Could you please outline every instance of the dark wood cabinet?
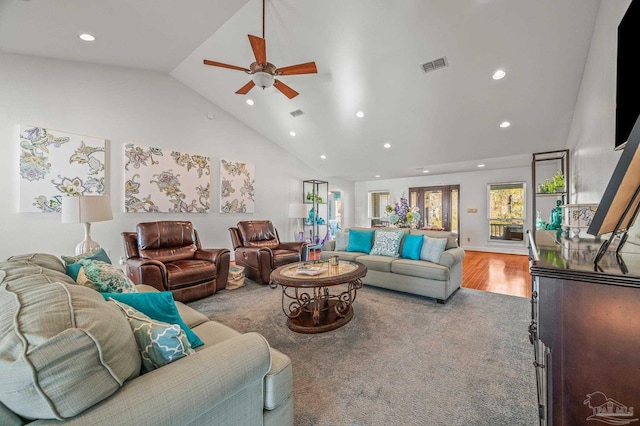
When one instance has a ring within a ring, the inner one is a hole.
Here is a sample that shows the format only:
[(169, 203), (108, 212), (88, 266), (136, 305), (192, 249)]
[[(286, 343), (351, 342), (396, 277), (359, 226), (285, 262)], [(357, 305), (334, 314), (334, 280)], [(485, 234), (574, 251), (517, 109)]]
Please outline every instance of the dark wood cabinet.
[(535, 242), (530, 237), (532, 288), (532, 320), (530, 332), (535, 354), (541, 425), (556, 425), (640, 424), (640, 252), (622, 253), (619, 260), (613, 252), (608, 252), (599, 263), (601, 270), (595, 270), (593, 260), (601, 242), (592, 240), (570, 240), (558, 238), (554, 231), (536, 231)]

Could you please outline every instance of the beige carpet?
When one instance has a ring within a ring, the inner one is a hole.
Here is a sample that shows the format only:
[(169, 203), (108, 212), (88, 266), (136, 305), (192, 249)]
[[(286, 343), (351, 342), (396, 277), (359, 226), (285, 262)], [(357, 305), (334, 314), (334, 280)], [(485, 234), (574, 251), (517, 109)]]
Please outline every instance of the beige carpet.
[(430, 299), (365, 286), (358, 292), (353, 320), (342, 328), (327, 333), (308, 335), (294, 333), (287, 328), (281, 306), (281, 289), (274, 290), (247, 279), (245, 286), (232, 291), (222, 291), (212, 296), (189, 304), (205, 314), (242, 332), (256, 331), (265, 336), (272, 346), (287, 354), (293, 360), (295, 425), (443, 425), (532, 426), (537, 424), (537, 407), (533, 361), (533, 349), (528, 340), (527, 328), (530, 318), (530, 304), (528, 299), (461, 288), (446, 305), (439, 305)]

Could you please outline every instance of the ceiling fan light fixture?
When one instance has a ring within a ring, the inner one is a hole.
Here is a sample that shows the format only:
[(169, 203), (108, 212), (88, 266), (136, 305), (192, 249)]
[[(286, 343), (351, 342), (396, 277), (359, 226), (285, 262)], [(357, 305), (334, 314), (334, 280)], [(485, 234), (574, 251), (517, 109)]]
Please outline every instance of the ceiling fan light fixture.
[(255, 85), (263, 89), (273, 86), (274, 80), (274, 76), (268, 73), (260, 71), (253, 74), (252, 79)]

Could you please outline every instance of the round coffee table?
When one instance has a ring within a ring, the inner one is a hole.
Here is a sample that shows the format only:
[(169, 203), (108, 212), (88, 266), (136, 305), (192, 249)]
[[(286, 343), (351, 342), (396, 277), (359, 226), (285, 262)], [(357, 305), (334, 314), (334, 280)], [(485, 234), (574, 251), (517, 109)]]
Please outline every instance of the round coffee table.
[[(357, 289), (362, 287), (361, 278), (365, 276), (367, 271), (366, 266), (358, 262), (344, 261), (340, 260), (338, 265), (331, 265), (327, 262), (303, 262), (281, 266), (273, 271), (270, 278), (270, 288), (275, 289), (279, 284), (282, 288), (282, 308), (287, 318), (287, 325), (292, 331), (306, 334), (326, 332), (340, 327), (349, 322), (353, 316), (353, 303), (356, 298)], [(332, 295), (329, 290), (333, 286), (337, 291)]]

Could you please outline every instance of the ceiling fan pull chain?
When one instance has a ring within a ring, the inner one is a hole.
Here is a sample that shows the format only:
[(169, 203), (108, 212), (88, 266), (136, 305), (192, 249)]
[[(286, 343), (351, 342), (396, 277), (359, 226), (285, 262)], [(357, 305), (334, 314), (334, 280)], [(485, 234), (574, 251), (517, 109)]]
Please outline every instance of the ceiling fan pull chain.
[(262, 38), (265, 39), (265, 4), (266, 0), (263, 0), (262, 5)]

